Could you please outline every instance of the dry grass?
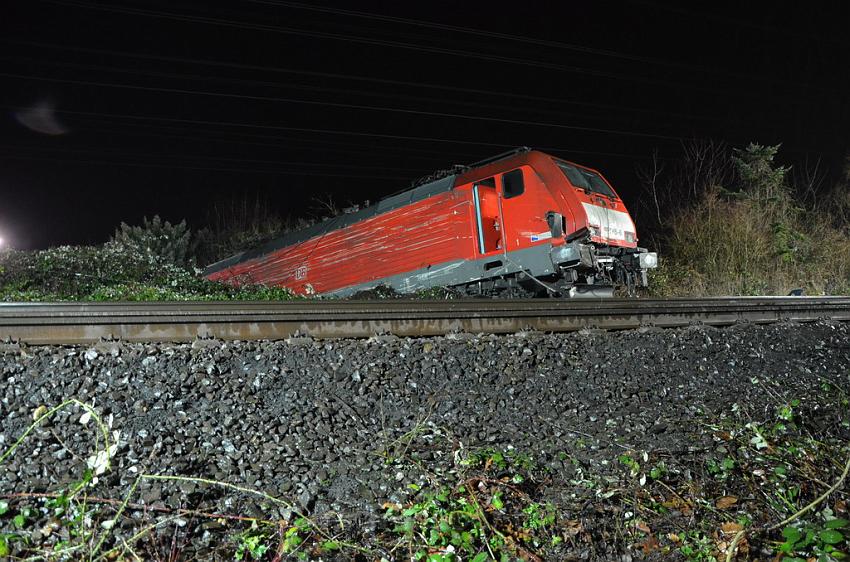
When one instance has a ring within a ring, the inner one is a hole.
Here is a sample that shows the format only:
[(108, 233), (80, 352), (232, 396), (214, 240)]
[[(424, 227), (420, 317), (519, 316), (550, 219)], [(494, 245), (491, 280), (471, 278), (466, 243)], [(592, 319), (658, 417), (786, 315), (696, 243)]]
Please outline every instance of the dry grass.
[(784, 169), (771, 167), (767, 161), (762, 176), (750, 184), (742, 177), (728, 183), (731, 189), (709, 184), (700, 196), (687, 206), (672, 211), (664, 233), (658, 237), (661, 247), (661, 267), (652, 274), (651, 291), (659, 296), (785, 295), (796, 288), (810, 295), (850, 293), (850, 223), (844, 217), (850, 217), (838, 200), (847, 189), (835, 189), (828, 199), (832, 204), (825, 205), (825, 198), (820, 198), (818, 206), (804, 204), (782, 177)]

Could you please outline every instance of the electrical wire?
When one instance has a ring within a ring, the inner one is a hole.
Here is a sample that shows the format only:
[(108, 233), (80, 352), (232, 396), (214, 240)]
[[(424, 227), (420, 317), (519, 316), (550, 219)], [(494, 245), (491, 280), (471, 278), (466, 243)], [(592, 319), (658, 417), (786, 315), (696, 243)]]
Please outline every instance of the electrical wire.
[[(134, 121), (152, 121), (210, 126), (223, 126), (239, 128), (270, 130), (282, 130), (327, 135), (336, 135), (397, 140), (405, 140), (417, 142), (440, 143), (486, 147), (494, 147), (502, 149), (515, 147), (517, 143), (497, 143), (477, 140), (473, 141), (462, 139), (438, 137), (428, 137), (408, 135), (398, 135), (368, 132), (270, 125), (220, 121), (162, 117), (68, 110), (57, 110), (57, 113), (75, 116), (87, 116), (123, 119)], [(595, 155), (631, 158), (644, 158), (638, 155), (557, 147), (539, 146), (540, 150), (556, 152), (571, 152)], [(11, 106), (0, 106), (9, 109), (19, 109)]]
[[(191, 75), (148, 71), (135, 68), (120, 68), (98, 65), (90, 65), (57, 61), (43, 61), (26, 57), (0, 56), (0, 60), (55, 66), (65, 69), (75, 68), (141, 76), (196, 81), (201, 80), (207, 82), (213, 79), (220, 82), (289, 89), (313, 92), (342, 93), (347, 96), (354, 95), (418, 102), (433, 103), (434, 97), (410, 96), (396, 92), (386, 93), (321, 86), (274, 82), (205, 75)], [(507, 94), (500, 94), (505, 96), (546, 102), (555, 107), (570, 105), (593, 108), (603, 110), (608, 114), (612, 111), (620, 111), (632, 113), (663, 114), (668, 117), (676, 117), (692, 120), (709, 120), (707, 116), (697, 116), (669, 111), (653, 110), (617, 105), (582, 102), (575, 102), (571, 100)], [(484, 103), (477, 101), (473, 102), (440, 98), (439, 102), (470, 107), (494, 109), (502, 111), (516, 111), (517, 107)], [(523, 106), (522, 111), (575, 118), (575, 114), (535, 106)], [(492, 91), (464, 88), (447, 88), (456, 91), (478, 95), (494, 94)], [(326, 73), (303, 72), (307, 75), (323, 75), (355, 80), (360, 78), (349, 75), (337, 75)], [(380, 80), (378, 81), (420, 87), (419, 83)], [(443, 89), (439, 86), (423, 85), (427, 88)], [(301, 72), (291, 71), (297, 75)], [(97, 50), (104, 53), (109, 51)]]
[[(684, 63), (608, 50), (525, 36), (491, 31), (456, 25), (444, 24), (428, 21), (317, 5), (313, 5), (285, 0), (242, 0), (250, 3), (286, 7), (317, 12), (334, 14), (396, 24), (399, 23), (414, 26), (456, 33), (463, 36), (473, 35), (490, 39), (518, 42), (538, 46), (631, 61), (692, 71), (704, 74), (711, 74), (738, 79), (746, 79), (788, 85), (787, 81), (770, 79), (766, 77), (749, 74), (733, 72), (715, 67)], [(690, 13), (680, 7), (664, 6), (663, 9), (683, 13)], [(816, 85), (795, 83), (794, 86), (823, 89)], [(643, 2), (658, 9), (663, 7), (651, 2)], [(714, 17), (708, 14), (702, 13), (694, 17)], [(721, 21), (730, 21), (728, 17)]]
[(214, 25), (297, 36), (327, 39), (446, 55), (454, 57), (462, 57), (521, 66), (576, 73), (586, 76), (590, 75), (605, 78), (659, 85), (677, 89), (694, 89), (702, 91), (741, 96), (759, 97), (757, 93), (749, 92), (745, 89), (723, 89), (672, 81), (657, 80), (643, 76), (627, 75), (602, 71), (590, 68), (558, 64), (506, 56), (490, 55), (483, 53), (403, 42), (313, 30), (309, 31), (297, 28), (277, 25), (257, 24), (204, 16), (195, 16), (147, 9), (88, 4), (71, 0), (41, 0), (41, 1), (58, 5), (103, 11), (128, 15), (141, 16)]
[(56, 152), (74, 154), (95, 154), (125, 156), (136, 158), (177, 159), (194, 160), (211, 160), (225, 162), (243, 162), (247, 164), (271, 164), (290, 167), (305, 167), (348, 168), (358, 170), (382, 170), (406, 172), (412, 174), (417, 173), (409, 167), (403, 168), (382, 165), (374, 166), (355, 164), (347, 164), (336, 161), (328, 161), (316, 163), (297, 161), (286, 161), (236, 158), (216, 156), (188, 155), (182, 155), (162, 153), (150, 153), (102, 148), (93, 149), (60, 147), (41, 147), (29, 145), (0, 145), (0, 149), (11, 150), (30, 150), (42, 152)]
[(8, 154), (0, 154), (0, 160), (10, 159), (15, 160), (24, 160), (67, 163), (82, 165), (94, 165), (117, 166), (160, 169), (214, 171), (224, 172), (280, 175), (299, 176), (334, 177), (354, 179), (376, 179), (400, 181), (409, 181), (409, 177), (378, 175), (364, 175), (286, 170), (264, 170), (253, 168), (233, 168), (192, 166), (133, 162), (121, 162), (102, 160), (61, 159), (44, 157)]
[(0, 76), (30, 80), (135, 90), (229, 98), (291, 103), (297, 104), (373, 111), (448, 118), (542, 127), (608, 134), (678, 141), (686, 140), (684, 137), (642, 132), (544, 122), (494, 117), (488, 117), (445, 112), (440, 112), (390, 107), (382, 107), (340, 102), (334, 102), (278, 97), (228, 93), (147, 86), (142, 86), (91, 81), (63, 79), (7, 73), (0, 73)]
[[(281, 73), (315, 77), (366, 82), (389, 85), (457, 92), (467, 94), (504, 97), (549, 103), (555, 105), (570, 105), (602, 109), (608, 111), (621, 111), (631, 113), (661, 114), (671, 116), (708, 120), (712, 117), (678, 113), (668, 110), (660, 110), (649, 108), (639, 108), (622, 104), (607, 104), (574, 100), (567, 98), (554, 98), (537, 96), (523, 93), (507, 92), (491, 89), (485, 90), (481, 89), (442, 85), (418, 81), (405, 81), (336, 73), (237, 63), (181, 57), (153, 55), (39, 42), (13, 40), (6, 37), (0, 37), (0, 41), (9, 44), (31, 46), (58, 50), (115, 56), (145, 60), (150, 60), (245, 70), (269, 73)], [(280, 86), (281, 84), (273, 82), (252, 81), (228, 78), (232, 81)], [(113, 69), (117, 72), (134, 73), (138, 69)], [(182, 74), (163, 74), (163, 76), (185, 78)], [(200, 75), (194, 79), (202, 79)]]

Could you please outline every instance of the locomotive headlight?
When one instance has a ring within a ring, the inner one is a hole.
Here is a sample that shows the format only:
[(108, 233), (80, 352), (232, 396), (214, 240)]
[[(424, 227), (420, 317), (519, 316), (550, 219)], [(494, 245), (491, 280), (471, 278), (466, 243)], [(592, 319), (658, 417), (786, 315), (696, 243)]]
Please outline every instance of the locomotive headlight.
[(635, 241), (635, 233), (626, 231), (624, 234), (625, 234), (625, 239), (627, 243), (634, 243)]
[(653, 252), (646, 252), (638, 255), (638, 262), (641, 269), (648, 269), (657, 267), (658, 263), (657, 253)]

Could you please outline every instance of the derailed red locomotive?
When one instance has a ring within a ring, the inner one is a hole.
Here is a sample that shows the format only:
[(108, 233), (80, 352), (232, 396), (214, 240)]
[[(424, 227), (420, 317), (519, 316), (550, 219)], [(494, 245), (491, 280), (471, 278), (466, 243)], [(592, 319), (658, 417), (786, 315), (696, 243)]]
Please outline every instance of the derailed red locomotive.
[(358, 211), (342, 215), (292, 233), (209, 266), (204, 273), (206, 278), (238, 284), (253, 283), (286, 287), (299, 294), (346, 296), (380, 286), (388, 286), (403, 294), (436, 287), (451, 287), (470, 295), (534, 293), (555, 296), (610, 296), (618, 285), (633, 293), (635, 287), (647, 286), (647, 270), (657, 266), (656, 254), (639, 247), (635, 226), (621, 199), (598, 171), (524, 147), (468, 166), (457, 167)]

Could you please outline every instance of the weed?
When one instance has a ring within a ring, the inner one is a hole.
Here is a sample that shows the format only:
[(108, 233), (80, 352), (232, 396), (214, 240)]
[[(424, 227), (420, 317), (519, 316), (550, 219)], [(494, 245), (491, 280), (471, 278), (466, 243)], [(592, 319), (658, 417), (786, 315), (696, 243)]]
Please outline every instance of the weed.
[(550, 503), (543, 505), (535, 502), (528, 505), (521, 511), (528, 517), (522, 526), (527, 529), (536, 531), (550, 527), (554, 524), (556, 517), (556, 512), (554, 506)]
[(306, 553), (299, 550), (305, 542), (312, 534), (313, 529), (310, 521), (303, 517), (299, 517), (292, 526), (287, 529), (284, 533), (281, 548), (283, 553), (294, 554), (299, 558), (306, 558)]
[(681, 545), (678, 550), (687, 560), (695, 562), (716, 562), (717, 558), (714, 555), (714, 544), (710, 537), (700, 531), (689, 531), (682, 536)]
[(385, 517), (394, 523), (393, 531), (404, 538), (413, 560), (454, 560), (458, 553), (464, 556), (476, 556), (485, 550), (487, 546), (499, 549), (502, 545), (497, 537), (489, 538), (483, 516), (476, 502), (471, 501), (465, 490), (457, 493), (448, 489), (425, 493), (419, 501), (400, 511), (392, 507), (387, 509)]
[(618, 457), (618, 462), (628, 468), (632, 476), (636, 476), (640, 471), (641, 466), (638, 461), (631, 456), (627, 454), (623, 454)]
[(724, 480), (728, 478), (735, 466), (735, 461), (731, 458), (727, 456), (720, 460), (719, 461), (713, 458), (706, 459), (706, 468), (709, 474), (720, 480)]
[(782, 529), (781, 534), (784, 540), (777, 546), (776, 551), (784, 555), (783, 560), (790, 562), (798, 562), (808, 559), (826, 560), (843, 559), (848, 556), (844, 550), (850, 545), (848, 541), (850, 522), (846, 519), (835, 518), (816, 523), (810, 523), (797, 526), (787, 526)]
[(653, 480), (657, 480), (662, 478), (667, 474), (668, 470), (664, 462), (660, 460), (650, 471), (650, 476)]
[(251, 529), (241, 534), (237, 538), (237, 547), (234, 555), (236, 560), (261, 560), (270, 547), (269, 542), (270, 538), (266, 532), (258, 532), (256, 524), (254, 524)]

